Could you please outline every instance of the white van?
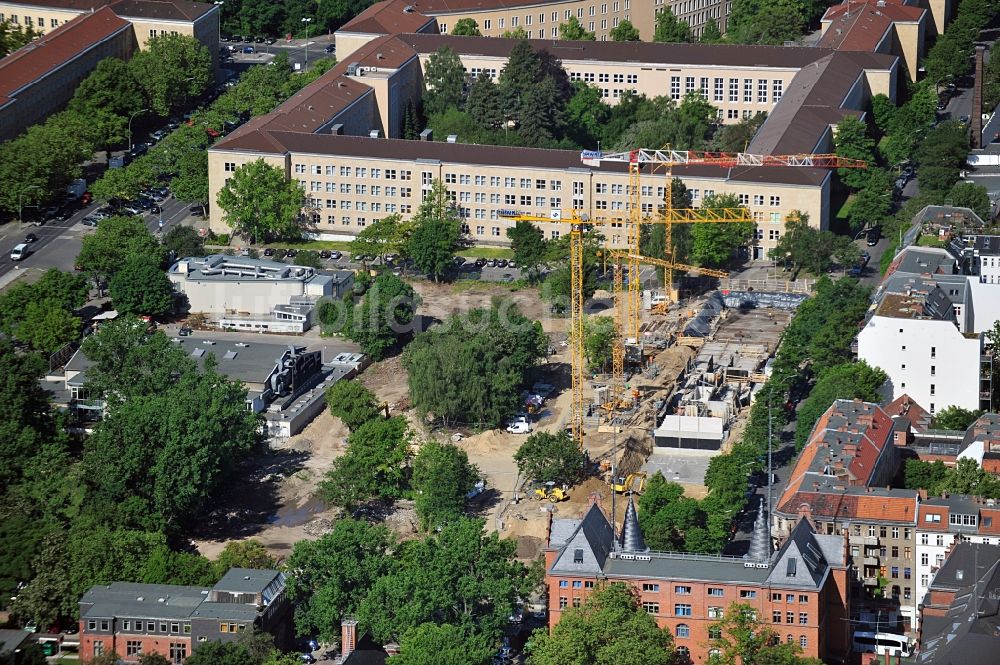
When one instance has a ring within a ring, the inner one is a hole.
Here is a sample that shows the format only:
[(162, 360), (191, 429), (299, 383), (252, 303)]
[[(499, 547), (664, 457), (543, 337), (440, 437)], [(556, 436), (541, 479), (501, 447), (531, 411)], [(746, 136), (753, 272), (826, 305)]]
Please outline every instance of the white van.
[(900, 656), (908, 659), (912, 654), (915, 645), (906, 636), (892, 633), (861, 631), (854, 631), (853, 642), (854, 651), (860, 653), (874, 653), (882, 655), (887, 653), (891, 656)]
[(15, 246), (12, 250), (10, 256), (11, 260), (15, 261), (19, 261), (27, 257), (31, 251), (30, 244), (22, 243)]

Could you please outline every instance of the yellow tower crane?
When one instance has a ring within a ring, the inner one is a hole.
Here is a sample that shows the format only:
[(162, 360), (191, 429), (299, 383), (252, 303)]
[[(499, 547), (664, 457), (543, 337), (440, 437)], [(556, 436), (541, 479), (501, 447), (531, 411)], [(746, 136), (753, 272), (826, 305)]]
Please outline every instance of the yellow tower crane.
[(554, 210), (548, 216), (528, 214), (499, 215), (503, 218), (536, 223), (570, 224), (570, 261), (571, 285), (570, 327), (568, 333), (568, 341), (571, 358), (571, 379), (572, 399), (570, 421), (570, 431), (573, 439), (579, 447), (583, 448), (584, 388), (585, 360), (584, 355), (583, 308), (584, 303), (583, 282), (584, 245), (583, 239), (585, 228), (593, 224), (604, 224), (604, 221), (593, 222), (586, 214), (578, 214), (576, 210), (565, 212)]

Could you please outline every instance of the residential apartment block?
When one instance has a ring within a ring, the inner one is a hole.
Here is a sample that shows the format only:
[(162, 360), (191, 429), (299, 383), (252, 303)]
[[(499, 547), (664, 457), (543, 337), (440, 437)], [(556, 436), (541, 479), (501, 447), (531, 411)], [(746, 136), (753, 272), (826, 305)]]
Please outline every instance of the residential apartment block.
[(849, 594), (846, 545), (842, 536), (814, 533), (805, 519), (796, 525), (780, 549), (772, 553), (763, 516), (759, 514), (750, 554), (745, 558), (654, 552), (644, 546), (634, 504), (629, 502), (621, 534), (617, 536), (604, 512), (595, 501), (580, 519), (555, 519), (551, 521), (545, 555), (550, 628), (559, 622), (565, 609), (580, 606), (597, 585), (619, 582), (635, 587), (644, 610), (654, 616), (659, 626), (670, 629), (677, 651), (695, 663), (705, 663), (715, 652), (709, 641), (722, 636), (715, 627), (736, 602), (750, 605), (757, 619), (776, 631), (781, 640), (800, 645), (804, 654), (835, 663), (849, 652), (847, 613)]
[(980, 277), (960, 274), (958, 259), (946, 249), (907, 247), (894, 261), (873, 297), (873, 305), (857, 340), (857, 357), (886, 372), (889, 378), (884, 388), (885, 399), (896, 399), (905, 394), (933, 414), (952, 405), (972, 410), (989, 409), (992, 390), (992, 352), (986, 348), (983, 331), (989, 330), (1000, 315), (997, 286), (980, 281)]
[(0, 20), (31, 28), (44, 33), (39, 39), (0, 60), (0, 141), (9, 140), (63, 107), (73, 95), (77, 86), (104, 57), (115, 57), (126, 60), (138, 49), (144, 48), (150, 38), (162, 34), (181, 34), (196, 38), (210, 51), (214, 65), (218, 65), (219, 5), (183, 0), (32, 0), (28, 2), (0, 0)]
[[(818, 532), (834, 535), (847, 531), (854, 582), (870, 594), (873, 603), (885, 599), (898, 602), (906, 621), (914, 620), (915, 570), (914, 539), (919, 501), (918, 491), (888, 488), (900, 465), (894, 433), (901, 426), (878, 405), (860, 401), (838, 400), (821, 416), (793, 469), (788, 483), (777, 502), (772, 517), (772, 535), (780, 539), (786, 537), (803, 517), (808, 518)], [(859, 608), (866, 603), (860, 599)]]
[(925, 497), (921, 504), (916, 529), (916, 593), (914, 601), (917, 611), (923, 602), (932, 582), (957, 544), (966, 542), (1000, 546), (1000, 507), (994, 499), (986, 499), (965, 495), (945, 495), (938, 497)]
[(506, 33), (523, 29), (528, 39), (559, 39), (559, 24), (576, 18), (584, 29), (594, 33), (597, 41), (611, 41), (610, 32), (624, 20), (631, 22), (645, 42), (653, 39), (656, 13), (667, 7), (690, 26), (694, 37), (699, 37), (708, 23), (713, 22), (725, 32), (732, 0), (558, 0), (541, 3), (536, 0), (511, 0), (484, 2), (472, 0), (415, 0), (384, 0), (374, 4), (338, 30), (337, 47), (340, 54), (342, 32), (346, 41), (356, 45), (376, 35), (404, 32), (439, 32), (447, 35), (461, 19), (475, 20), (481, 34), (486, 37), (501, 37)]
[(996, 647), (1000, 626), (1000, 547), (992, 545), (964, 542), (955, 546), (941, 568), (934, 577), (922, 602), (920, 634), (920, 649), (915, 661), (920, 665), (953, 665), (959, 663), (992, 664), (998, 662)]
[[(399, 141), (406, 104), (419, 102), (425, 61), (442, 45), (452, 46), (471, 74), (497, 76), (516, 40), (417, 34), (383, 35), (361, 46), (320, 78), (270, 114), (252, 119), (209, 149), (210, 200), (214, 200), (230, 174), (245, 163), (261, 158), (300, 182), (307, 195), (312, 234), (323, 239), (349, 240), (368, 224), (388, 214), (412, 215), (435, 178), (445, 183), (459, 209), (466, 233), (477, 243), (507, 245), (506, 230), (514, 224), (503, 215), (521, 211), (547, 216), (552, 210), (574, 209), (608, 225), (601, 229), (610, 245), (619, 246), (627, 240), (628, 175), (624, 164), (583, 165), (578, 152), (462, 144), (462, 139)], [(696, 90), (718, 106), (724, 121), (735, 122), (760, 110), (771, 113), (755, 140), (760, 152), (773, 154), (821, 151), (831, 147), (831, 126), (844, 116), (860, 114), (870, 91), (895, 95), (898, 58), (886, 55), (836, 52), (822, 49), (718, 45), (534, 41), (531, 46), (560, 58), (570, 77), (597, 85), (611, 102), (627, 90), (680, 97)], [(732, 193), (751, 210), (758, 224), (751, 255), (758, 259), (779, 240), (790, 211), (805, 211), (814, 225), (827, 227), (832, 173), (816, 168), (739, 168), (689, 167), (673, 171), (692, 191), (695, 206), (708, 195)], [(640, 192), (641, 213), (652, 214), (663, 204), (666, 180), (650, 173)], [(211, 207), (212, 230), (228, 231), (220, 208)], [(554, 224), (544, 232), (551, 238), (565, 231)], [(811, 107), (822, 103), (827, 110), (818, 116)]]
[(272, 634), (278, 647), (289, 647), (293, 632), (291, 622), (291, 605), (287, 597), (285, 575), (279, 571), (233, 568), (213, 587), (201, 587), (117, 582), (93, 587), (80, 599), (80, 654), (83, 661), (114, 651), (126, 662), (136, 662), (142, 654), (159, 653), (174, 663), (181, 663), (201, 643), (209, 641), (234, 641), (247, 632), (258, 631)]
[(927, 25), (930, 20), (928, 10), (920, 6), (908, 4), (902, 0), (846, 0), (840, 4), (828, 7), (821, 20), (822, 36), (817, 45), (826, 48), (892, 54), (901, 57), (909, 78), (914, 81), (917, 77), (919, 60), (924, 54)]

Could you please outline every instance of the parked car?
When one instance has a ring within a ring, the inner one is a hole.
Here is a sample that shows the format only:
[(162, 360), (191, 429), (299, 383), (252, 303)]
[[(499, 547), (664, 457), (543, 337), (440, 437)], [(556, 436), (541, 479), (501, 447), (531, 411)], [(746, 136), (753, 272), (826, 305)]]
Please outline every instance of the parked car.
[(329, 44), (324, 49), (327, 54), (331, 54), (336, 52), (336, 48), (334, 44)]
[(866, 242), (867, 246), (871, 247), (876, 246), (880, 238), (880, 228), (876, 227), (868, 231), (866, 238)]
[(86, 227), (96, 228), (100, 219), (92, 215), (82, 218), (81, 224)]
[(187, 325), (182, 325), (178, 332), (179, 336), (190, 336), (193, 331), (191, 327)]
[(487, 267), (497, 267), (498, 263), (496, 259), (495, 259), (490, 258), (486, 263)]
[(308, 653), (301, 653), (299, 656), (300, 661), (304, 663), (311, 664), (315, 663), (316, 661), (315, 657)]
[(247, 45), (249, 46), (244, 46), (242, 49), (242, 53), (247, 54), (253, 54), (256, 52), (255, 47)]
[(122, 209), (123, 212), (133, 215), (139, 215), (143, 213), (143, 208), (137, 203), (132, 202), (125, 205)]
[(487, 260), (484, 258), (481, 257), (476, 259), (475, 264), (476, 266), (481, 268), (487, 265)]
[(516, 434), (528, 434), (533, 430), (529, 423), (523, 420), (517, 420), (509, 423), (505, 429), (507, 433)]
[(270, 257), (274, 256), (275, 252), (276, 251), (272, 248), (269, 247), (264, 249), (263, 254), (266, 257)]
[(330, 259), (331, 257), (331, 252), (328, 250), (323, 249), (325, 250), (320, 250), (319, 255), (320, 259)]
[(342, 256), (343, 256), (341, 252), (335, 250), (330, 252), (330, 259), (333, 260), (340, 260)]
[(293, 249), (288, 249), (285, 253), (285, 254), (288, 258), (292, 258), (296, 256), (297, 254), (297, 250)]

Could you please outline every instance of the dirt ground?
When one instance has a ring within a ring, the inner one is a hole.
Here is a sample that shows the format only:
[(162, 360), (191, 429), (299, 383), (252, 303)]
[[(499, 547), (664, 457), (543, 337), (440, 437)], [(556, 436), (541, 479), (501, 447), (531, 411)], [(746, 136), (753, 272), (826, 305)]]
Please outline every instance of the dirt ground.
[[(328, 532), (341, 511), (328, 508), (314, 493), (335, 458), (344, 454), (348, 430), (325, 410), (300, 435), (272, 443), (271, 452), (249, 462), (254, 470), (246, 481), (234, 484), (220, 499), (220, 506), (195, 542), (205, 556), (215, 557), (230, 539), (256, 538), (281, 560), (288, 556), (295, 541), (317, 538)], [(588, 506), (590, 494), (597, 493), (606, 509), (612, 510), (611, 488), (601, 478), (590, 478), (580, 486), (569, 488), (569, 500), (555, 505), (524, 496), (513, 455), (526, 437), (495, 430), (480, 432), (465, 430), (427, 430), (410, 408), (406, 373), (398, 356), (370, 365), (359, 378), (394, 415), (405, 414), (418, 434), (418, 440), (435, 439), (454, 442), (468, 452), (470, 461), (479, 468), (488, 488), (471, 509), (486, 519), (486, 529), (518, 540), (518, 556), (528, 561), (541, 555), (550, 514), (561, 517), (580, 516)], [(565, 426), (571, 398), (568, 388), (568, 350), (557, 342), (564, 337), (566, 319), (553, 317), (535, 289), (512, 291), (504, 285), (477, 285), (468, 289), (422, 282), (413, 285), (423, 300), (418, 312), (430, 324), (457, 312), (489, 306), (494, 296), (511, 300), (526, 317), (541, 320), (544, 331), (552, 333), (554, 353), (537, 372), (538, 379), (556, 386), (558, 391), (545, 403), (535, 430), (558, 431)], [(635, 441), (649, 441), (643, 433), (652, 423), (651, 403), (655, 396), (668, 393), (676, 376), (695, 352), (683, 346), (671, 346), (653, 358), (660, 371), (656, 377), (637, 376), (632, 379), (644, 394), (642, 407), (633, 414), (630, 425), (636, 428), (630, 444), (626, 433), (588, 431), (584, 446), (594, 462), (609, 459), (614, 451), (628, 459), (643, 456)], [(385, 522), (402, 538), (416, 536), (413, 505), (400, 501)], [(623, 519), (625, 501), (618, 496), (616, 516)], [(698, 496), (703, 488), (691, 486), (689, 494)]]

